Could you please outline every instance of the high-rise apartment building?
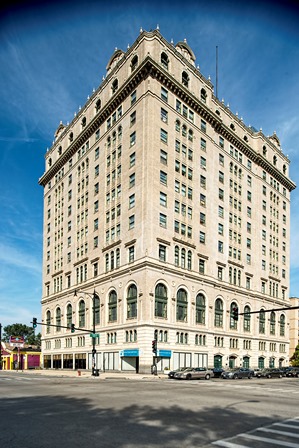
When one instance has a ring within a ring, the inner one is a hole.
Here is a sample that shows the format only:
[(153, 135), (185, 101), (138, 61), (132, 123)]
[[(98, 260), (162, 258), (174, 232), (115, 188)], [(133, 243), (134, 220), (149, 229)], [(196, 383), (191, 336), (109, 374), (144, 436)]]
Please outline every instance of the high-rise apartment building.
[[(52, 147), (47, 151), (45, 172), (39, 182), (44, 188), (44, 242), (42, 315), (43, 323), (42, 346), (44, 367), (67, 368), (91, 368), (92, 340), (87, 331), (95, 324), (98, 336), (95, 342), (97, 368), (108, 370), (132, 370), (148, 373), (155, 361), (159, 372), (166, 367), (193, 366), (246, 366), (255, 367), (289, 365), (289, 328), (287, 312), (266, 312), (270, 309), (289, 306), (290, 212), (290, 192), (296, 187), (289, 177), (289, 161), (282, 151), (276, 133), (270, 137), (247, 125), (215, 96), (212, 83), (204, 77), (196, 66), (194, 53), (185, 40), (174, 44), (167, 42), (157, 29), (151, 32), (141, 32), (134, 44), (126, 51), (116, 50), (108, 63), (106, 77), (69, 125), (59, 124)], [(157, 357), (152, 353), (152, 342), (157, 339)], [(236, 306), (240, 315), (235, 321), (233, 311)], [(74, 323), (75, 333), (68, 329)]]

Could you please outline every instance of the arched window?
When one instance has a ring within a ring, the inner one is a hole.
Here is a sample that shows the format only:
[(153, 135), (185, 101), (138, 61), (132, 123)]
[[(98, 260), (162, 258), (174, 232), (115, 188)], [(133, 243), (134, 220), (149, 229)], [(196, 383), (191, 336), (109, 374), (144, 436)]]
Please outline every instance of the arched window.
[(136, 318), (137, 316), (137, 289), (136, 285), (130, 285), (128, 289), (127, 298), (127, 318)]
[(283, 174), (286, 174), (287, 169), (285, 163), (283, 166)]
[(117, 295), (115, 290), (114, 290), (109, 293), (108, 305), (109, 309), (109, 322), (112, 322), (117, 320)]
[(109, 255), (110, 254), (106, 253), (105, 258), (105, 267), (106, 273), (109, 269)]
[(178, 266), (179, 266), (179, 247), (177, 246), (175, 246), (175, 252), (174, 256), (175, 260), (175, 265)]
[(167, 294), (167, 290), (166, 286), (160, 283), (156, 285), (155, 292), (155, 317), (161, 317), (166, 319), (167, 317), (167, 301), (168, 303)]
[(95, 322), (96, 325), (100, 323), (100, 300), (98, 295), (96, 293), (93, 299), (93, 303), (94, 311), (93, 309), (94, 314), (94, 318)]
[(56, 331), (61, 331), (61, 310), (62, 309), (58, 308), (56, 310)]
[(69, 135), (69, 141), (70, 143), (73, 142), (73, 133), (72, 131)]
[(280, 336), (285, 336), (285, 316), (282, 314), (280, 317), (279, 326), (280, 324)]
[(169, 62), (169, 60), (167, 55), (164, 51), (161, 55), (161, 65), (167, 70), (168, 70)]
[(244, 331), (249, 332), (250, 332), (251, 324), (251, 315), (247, 313), (250, 313), (250, 308), (247, 304), (244, 309), (244, 318), (243, 325)]
[(131, 65), (131, 70), (132, 72), (137, 68), (138, 64), (138, 56), (136, 55), (132, 58)]
[(230, 306), (230, 329), (237, 329), (237, 322), (234, 318), (234, 308), (238, 308), (238, 306), (236, 302), (232, 302)]
[(86, 125), (87, 121), (86, 117), (83, 117), (81, 121), (81, 126), (83, 129)]
[(265, 364), (264, 360), (265, 361), (264, 357), (259, 357), (258, 360), (258, 368), (260, 369), (264, 369), (265, 365)]
[(250, 358), (248, 356), (244, 356), (243, 359), (243, 367), (248, 369), (250, 366)]
[(217, 299), (215, 303), (215, 307), (214, 322), (215, 327), (223, 327), (223, 303), (221, 299)]
[(206, 90), (202, 88), (201, 90), (200, 97), (202, 102), (206, 103), (207, 95)]
[(270, 333), (271, 335), (275, 335), (275, 313), (273, 310), (270, 315)]
[(118, 88), (118, 79), (115, 79), (113, 82), (111, 87), (113, 95), (117, 90)]
[(46, 331), (48, 333), (50, 333), (51, 316), (51, 312), (48, 310), (46, 314), (46, 326), (47, 324)]
[(183, 247), (181, 250), (181, 267), (184, 268), (186, 267), (186, 251)]
[(67, 306), (66, 316), (67, 320), (67, 326), (70, 327), (72, 323), (72, 306), (73, 305), (69, 304)]
[(182, 136), (186, 137), (187, 135), (187, 126), (186, 125), (182, 125)]
[(193, 131), (190, 129), (188, 132), (188, 140), (192, 142), (193, 140)]
[(177, 293), (176, 315), (177, 321), (181, 321), (186, 322), (187, 320), (187, 304), (188, 306), (187, 297), (187, 293), (184, 289), (180, 288)]
[(180, 129), (181, 125), (179, 120), (176, 120), (175, 124), (175, 128), (177, 132), (180, 132)]
[(205, 309), (206, 311), (205, 299), (204, 295), (201, 293), (199, 293), (196, 298), (196, 323), (200, 324), (204, 324), (205, 322)]
[(84, 300), (81, 300), (79, 303), (79, 327), (84, 327), (85, 325), (85, 304)]
[(265, 334), (265, 313), (263, 309), (261, 311), (260, 309), (259, 318), (259, 333), (261, 334)]
[(189, 86), (189, 77), (187, 73), (188, 72), (183, 71), (185, 72), (182, 72), (182, 84), (187, 87)]
[(266, 157), (267, 155), (267, 150), (266, 146), (263, 146), (263, 156)]
[(187, 260), (187, 267), (190, 271), (192, 268), (192, 251), (188, 251)]
[(101, 101), (99, 98), (96, 102), (96, 112), (98, 112), (101, 108)]
[(277, 157), (275, 154), (273, 157), (273, 165), (276, 166), (277, 162)]

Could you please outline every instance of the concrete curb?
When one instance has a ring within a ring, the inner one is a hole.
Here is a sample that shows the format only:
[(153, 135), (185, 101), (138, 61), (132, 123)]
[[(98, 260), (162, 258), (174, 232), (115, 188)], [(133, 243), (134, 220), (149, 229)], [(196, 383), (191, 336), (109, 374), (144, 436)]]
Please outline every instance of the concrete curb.
[(115, 380), (119, 379), (138, 380), (150, 380), (155, 381), (160, 380), (164, 380), (168, 379), (168, 376), (163, 374), (159, 375), (145, 374), (141, 374), (126, 372), (100, 372), (99, 376), (92, 376), (91, 371), (79, 370), (58, 370), (27, 370), (21, 371), (13, 370), (9, 371), (5, 370), (0, 371), (0, 375), (2, 373), (14, 375), (22, 374), (31, 375), (36, 375), (52, 377), (56, 377), (81, 378), (92, 378), (93, 380), (100, 379), (111, 379)]

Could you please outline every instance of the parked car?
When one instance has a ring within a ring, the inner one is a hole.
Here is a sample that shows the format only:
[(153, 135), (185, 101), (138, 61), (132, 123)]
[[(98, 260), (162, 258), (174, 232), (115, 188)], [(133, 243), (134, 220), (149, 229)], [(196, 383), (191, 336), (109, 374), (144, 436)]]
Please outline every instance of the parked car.
[(172, 379), (173, 378), (174, 378), (175, 373), (178, 373), (183, 371), (187, 369), (187, 367), (182, 367), (171, 371), (168, 373), (168, 377)]
[(199, 367), (197, 368), (189, 368), (181, 372), (176, 372), (174, 376), (175, 379), (187, 379), (185, 380), (199, 379), (203, 378), (204, 379), (209, 380), (212, 375), (213, 377), (213, 371), (209, 369), (203, 367)]
[(276, 368), (266, 368), (257, 372), (256, 376), (259, 378), (273, 378), (275, 377), (282, 378), (284, 374), (282, 369)]
[(233, 368), (222, 372), (221, 377), (225, 379), (239, 379), (246, 378), (250, 379), (252, 378), (254, 373), (253, 370), (246, 368), (240, 367), (242, 368)]
[(224, 373), (224, 369), (222, 368), (214, 368), (212, 369), (213, 373), (213, 376), (216, 378), (220, 378), (222, 373), (223, 371)]
[(299, 367), (288, 367), (290, 368), (286, 370), (285, 375), (288, 377), (295, 377), (299, 378)]

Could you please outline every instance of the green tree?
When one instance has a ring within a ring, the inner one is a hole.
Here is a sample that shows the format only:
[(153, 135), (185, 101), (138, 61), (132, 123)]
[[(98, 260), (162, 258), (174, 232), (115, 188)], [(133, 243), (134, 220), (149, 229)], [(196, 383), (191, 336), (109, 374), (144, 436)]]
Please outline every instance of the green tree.
[(36, 336), (33, 328), (23, 324), (17, 323), (16, 324), (8, 325), (3, 328), (4, 332), (3, 337), (3, 341), (8, 342), (11, 335), (16, 337), (20, 336), (24, 338), (25, 344), (31, 345), (35, 345), (39, 347), (41, 346), (41, 335), (39, 332)]
[(291, 365), (295, 367), (299, 367), (299, 344), (298, 344), (295, 349), (295, 351), (291, 358), (290, 357)]

